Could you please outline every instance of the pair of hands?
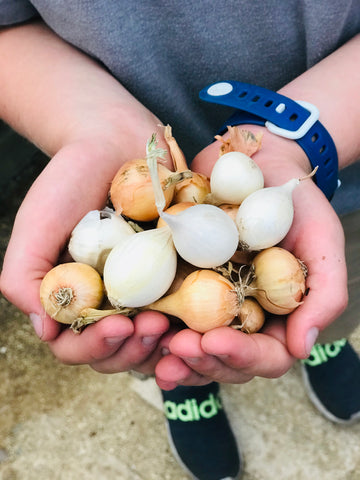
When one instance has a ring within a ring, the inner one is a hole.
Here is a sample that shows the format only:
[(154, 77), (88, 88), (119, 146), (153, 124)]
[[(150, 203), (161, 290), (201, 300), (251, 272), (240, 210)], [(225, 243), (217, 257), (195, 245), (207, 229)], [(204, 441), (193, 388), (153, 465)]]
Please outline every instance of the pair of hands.
[[(1, 292), (16, 306), (30, 316), (39, 337), (48, 344), (54, 355), (64, 364), (89, 364), (94, 370), (104, 373), (112, 373), (130, 370), (151, 374), (155, 372), (158, 385), (164, 389), (171, 389), (178, 385), (201, 385), (213, 381), (232, 383), (245, 383), (255, 376), (278, 377), (285, 373), (297, 359), (308, 356), (319, 332), (339, 316), (347, 304), (346, 272), (343, 231), (338, 218), (326, 199), (310, 179), (301, 183), (294, 193), (295, 216), (293, 226), (282, 245), (306, 263), (309, 273), (307, 284), (309, 291), (303, 304), (286, 319), (278, 317), (268, 321), (261, 333), (249, 335), (227, 327), (222, 327), (203, 334), (171, 325), (165, 315), (155, 312), (143, 312), (132, 320), (120, 315), (106, 318), (88, 327), (78, 336), (44, 314), (39, 299), (39, 287), (44, 274), (56, 264), (64, 251), (71, 231), (86, 212), (105, 205), (109, 185), (115, 173), (114, 167), (104, 167), (103, 157), (105, 152), (94, 144), (95, 139), (65, 146), (58, 152), (31, 188), (18, 213), (4, 262), (1, 278)], [(278, 185), (292, 178), (307, 175), (309, 167), (302, 151), (294, 142), (277, 138), (264, 132), (263, 147), (254, 157), (264, 173), (266, 185)], [(192, 169), (209, 175), (218, 156), (219, 144), (215, 142), (198, 154), (192, 165)]]

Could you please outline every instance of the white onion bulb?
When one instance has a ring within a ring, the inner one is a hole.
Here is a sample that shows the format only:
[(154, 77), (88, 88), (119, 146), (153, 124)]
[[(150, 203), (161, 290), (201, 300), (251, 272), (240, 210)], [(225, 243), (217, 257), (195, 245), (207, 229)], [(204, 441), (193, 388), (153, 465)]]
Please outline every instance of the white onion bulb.
[(69, 252), (71, 256), (75, 261), (87, 264), (93, 267), (102, 275), (105, 261), (112, 248), (119, 242), (131, 235), (135, 234), (133, 228), (128, 224), (124, 218), (108, 210), (94, 210), (85, 215), (72, 232), (68, 247)]
[(104, 283), (109, 301), (115, 308), (126, 307), (141, 307), (153, 302), (165, 294), (176, 276), (177, 256), (169, 228), (164, 227), (140, 232), (130, 236), (112, 249), (105, 263), (104, 270)]
[(283, 185), (274, 187), (269, 187), (261, 189), (251, 194), (243, 201), (238, 210), (236, 217), (236, 222), (239, 232), (240, 242), (245, 250), (261, 250), (278, 244), (287, 234), (292, 224), (294, 212), (292, 198), (292, 193), (294, 189), (299, 183), (301, 179), (292, 179)]
[(172, 231), (173, 240), (176, 250), (182, 258), (193, 265), (203, 268), (212, 268), (223, 264), (231, 258), (237, 249), (239, 241), (237, 228), (233, 220), (222, 210), (214, 205), (203, 204), (199, 204), (190, 207), (176, 215), (172, 215), (164, 212), (160, 213), (161, 218), (165, 221)]
[(230, 259), (237, 249), (238, 243), (238, 232), (234, 221), (223, 211), (214, 205), (200, 204), (190, 207), (176, 215), (171, 215), (164, 213), (165, 201), (159, 178), (157, 162), (158, 152), (155, 133), (147, 143), (147, 161), (154, 191), (155, 201), (160, 217), (166, 222), (172, 234), (174, 244), (177, 251), (182, 258), (193, 265), (203, 268), (210, 268), (221, 265)]
[(216, 162), (211, 173), (210, 182), (211, 190), (211, 194), (218, 202), (239, 205), (249, 194), (264, 187), (264, 178), (261, 170), (251, 157), (241, 152), (231, 151), (221, 156)]

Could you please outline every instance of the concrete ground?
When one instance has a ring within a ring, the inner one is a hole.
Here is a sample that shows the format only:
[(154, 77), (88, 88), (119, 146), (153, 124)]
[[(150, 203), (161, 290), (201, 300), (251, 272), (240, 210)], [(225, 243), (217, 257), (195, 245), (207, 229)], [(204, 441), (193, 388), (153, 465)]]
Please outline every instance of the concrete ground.
[[(107, 375), (98, 374), (86, 366), (65, 366), (58, 363), (46, 346), (37, 339), (26, 317), (0, 296), (0, 480), (188, 480), (187, 476), (177, 464), (168, 446), (159, 392), (153, 380), (142, 381), (126, 373)], [(296, 365), (280, 379), (268, 380), (257, 378), (245, 385), (222, 385), (222, 396), (244, 458), (244, 480), (360, 480), (360, 423), (348, 428), (330, 423), (317, 412), (307, 398), (300, 375), (300, 364)], [(3, 182), (0, 224), (0, 249), (2, 258), (10, 233), (14, 214), (32, 178), (45, 160), (27, 145), (22, 144), (29, 155), (33, 155), (32, 164), (21, 169), (27, 176), (14, 172), (14, 182)], [(345, 216), (345, 221), (350, 230), (351, 255), (357, 256), (357, 263), (351, 262), (351, 268), (358, 273), (359, 255), (356, 240), (360, 240), (359, 217)], [(350, 313), (358, 315), (359, 300), (355, 291), (351, 297)], [(360, 351), (360, 327), (351, 336), (352, 344)]]

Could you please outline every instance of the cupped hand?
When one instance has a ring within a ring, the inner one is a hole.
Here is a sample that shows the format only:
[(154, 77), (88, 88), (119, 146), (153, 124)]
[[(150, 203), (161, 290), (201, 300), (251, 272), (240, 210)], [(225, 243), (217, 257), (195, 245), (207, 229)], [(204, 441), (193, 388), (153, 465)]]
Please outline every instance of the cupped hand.
[(91, 140), (74, 142), (59, 150), (32, 186), (18, 212), (5, 256), (1, 278), (1, 291), (6, 298), (31, 318), (36, 332), (41, 339), (49, 344), (50, 349), (60, 361), (70, 364), (88, 363), (96, 370), (104, 372), (112, 372), (138, 368), (145, 373), (152, 373), (156, 362), (161, 352), (160, 341), (169, 328), (169, 323), (165, 316), (157, 313), (147, 312), (138, 316), (134, 321), (120, 315), (106, 318), (88, 327), (80, 334), (76, 334), (46, 315), (40, 302), (39, 289), (43, 277), (52, 267), (58, 263), (64, 254), (71, 231), (81, 218), (90, 210), (103, 208), (106, 203), (110, 183), (119, 166), (118, 149), (114, 150), (111, 142)]
[[(328, 201), (312, 180), (303, 180), (295, 190), (293, 195), (295, 215), (291, 230), (280, 245), (290, 251), (307, 265), (308, 273), (306, 282), (307, 292), (302, 305), (286, 318), (269, 320), (261, 333), (249, 335), (234, 330), (229, 327), (215, 329), (202, 335), (189, 330), (177, 333), (168, 345), (172, 355), (162, 358), (156, 368), (157, 380), (162, 389), (174, 388), (177, 384), (198, 385), (214, 380), (221, 382), (243, 383), (256, 376), (277, 377), (285, 373), (297, 358), (307, 358), (319, 332), (335, 320), (345, 308), (347, 303), (347, 278), (344, 248), (344, 235), (340, 221)], [(261, 150), (253, 157), (264, 173), (265, 186), (279, 185), (293, 178), (301, 178), (311, 171), (304, 153), (295, 142), (281, 139), (265, 131)], [(219, 143), (215, 142), (197, 155), (192, 165), (192, 169), (210, 175), (212, 167), (218, 157)], [(249, 127), (253, 131), (257, 130)]]

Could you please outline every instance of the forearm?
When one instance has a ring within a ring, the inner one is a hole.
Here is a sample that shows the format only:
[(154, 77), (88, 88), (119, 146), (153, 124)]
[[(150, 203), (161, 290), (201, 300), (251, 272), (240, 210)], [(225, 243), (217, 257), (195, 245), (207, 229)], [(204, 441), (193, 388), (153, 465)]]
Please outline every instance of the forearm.
[(18, 132), (40, 147), (44, 151), (51, 157), (64, 146), (81, 141), (88, 138), (111, 144), (110, 150), (120, 152), (117, 162), (144, 154), (146, 140), (156, 128), (160, 121), (144, 107), (114, 78), (100, 65), (93, 60), (62, 40), (41, 23), (35, 23), (0, 31), (0, 116)]
[(302, 100), (315, 104), (320, 112), (320, 120), (327, 129), (334, 140), (338, 153), (340, 169), (360, 159), (360, 137), (359, 133), (360, 115), (359, 89), (360, 81), (360, 35), (357, 35), (345, 45), (330, 55), (280, 90), (281, 93), (295, 100)]

